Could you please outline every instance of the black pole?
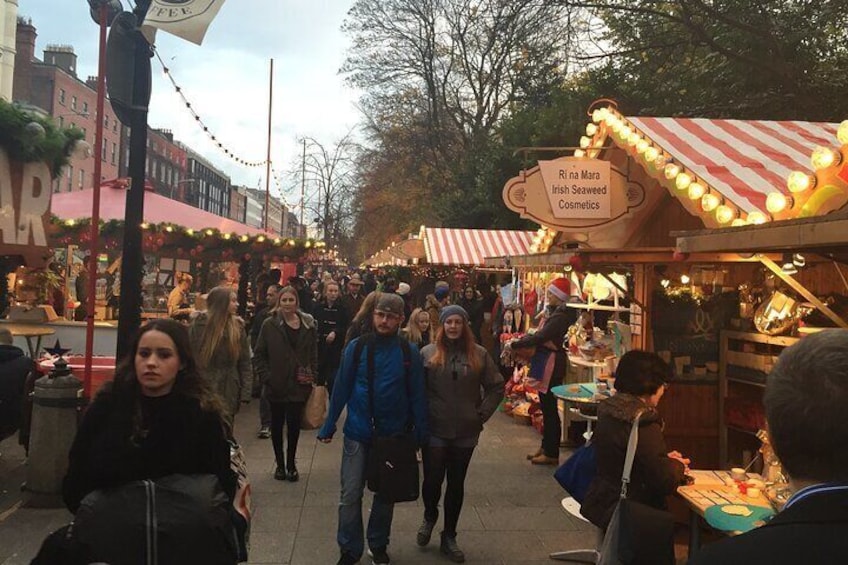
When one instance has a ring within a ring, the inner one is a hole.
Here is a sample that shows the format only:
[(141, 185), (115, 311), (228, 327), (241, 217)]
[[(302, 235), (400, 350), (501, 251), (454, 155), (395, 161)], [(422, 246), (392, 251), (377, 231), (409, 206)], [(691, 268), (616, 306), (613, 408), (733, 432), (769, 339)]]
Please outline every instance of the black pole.
[[(152, 55), (150, 45), (140, 33), (135, 33), (136, 41), (134, 53), (133, 97), (134, 107), (131, 111), (128, 172), (131, 178), (131, 184), (127, 194), (122, 254), (120, 296), (116, 359), (121, 360), (129, 352), (132, 340), (141, 324), (143, 267), (144, 261), (142, 246), (142, 230), (141, 225), (144, 220), (144, 199), (146, 168), (147, 122), (148, 115), (147, 106), (150, 92), (145, 92), (145, 85), (149, 84), (149, 61)], [(139, 1), (135, 12), (139, 23), (143, 21), (149, 2)]]

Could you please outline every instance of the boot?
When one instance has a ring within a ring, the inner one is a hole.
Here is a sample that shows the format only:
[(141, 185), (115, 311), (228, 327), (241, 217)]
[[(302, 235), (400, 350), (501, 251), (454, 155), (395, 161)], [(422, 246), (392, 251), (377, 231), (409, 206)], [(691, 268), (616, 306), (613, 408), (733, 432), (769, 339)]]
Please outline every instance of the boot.
[(295, 455), (292, 451), (287, 451), (287, 470), (286, 479), (290, 482), (297, 482), (299, 479), (299, 473), (296, 467), (295, 462)]
[(274, 473), (274, 478), (275, 480), (279, 480), (281, 481), (286, 479), (286, 471), (285, 466), (280, 465), (278, 464)]
[(440, 549), (441, 553), (447, 556), (453, 563), (465, 563), (465, 556), (464, 554), (457, 544), (455, 535), (448, 535), (443, 532), (441, 535), (441, 544)]
[(536, 452), (529, 454), (526, 455), (526, 460), (531, 460), (539, 456), (544, 455), (544, 452), (542, 448), (539, 448)]
[(559, 465), (558, 458), (554, 457), (549, 457), (544, 454), (541, 454), (531, 459), (530, 462), (534, 465)]
[(429, 542), (435, 525), (435, 521), (429, 521), (425, 518), (422, 522), (417, 534), (417, 544), (422, 547), (426, 546)]

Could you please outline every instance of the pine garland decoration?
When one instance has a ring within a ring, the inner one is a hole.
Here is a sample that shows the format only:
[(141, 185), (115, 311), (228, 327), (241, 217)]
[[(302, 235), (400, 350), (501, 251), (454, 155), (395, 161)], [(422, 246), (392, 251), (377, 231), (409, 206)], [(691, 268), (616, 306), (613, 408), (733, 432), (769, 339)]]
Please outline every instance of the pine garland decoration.
[[(70, 157), (76, 143), (84, 137), (83, 131), (75, 128), (67, 129), (56, 127), (51, 118), (39, 116), (11, 103), (0, 100), (0, 146), (5, 150), (12, 161), (25, 162), (45, 162), (50, 168), (53, 178), (59, 177), (63, 168), (69, 163)], [(41, 129), (30, 125), (34, 123), (40, 125)]]

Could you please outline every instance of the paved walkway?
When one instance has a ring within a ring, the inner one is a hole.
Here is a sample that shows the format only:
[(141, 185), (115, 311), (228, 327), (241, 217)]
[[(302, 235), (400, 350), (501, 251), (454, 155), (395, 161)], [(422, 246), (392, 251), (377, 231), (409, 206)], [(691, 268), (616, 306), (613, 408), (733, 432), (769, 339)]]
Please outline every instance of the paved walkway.
[[(466, 498), (458, 529), (458, 541), (470, 565), (495, 564), (526, 565), (555, 563), (547, 558), (551, 551), (580, 548), (594, 540), (594, 528), (564, 513), (559, 504), (564, 493), (552, 478), (553, 467), (533, 467), (523, 457), (538, 446), (540, 437), (532, 428), (518, 425), (501, 413), (496, 413), (486, 428), (471, 463), (466, 484)], [(272, 476), (274, 465), (270, 440), (255, 439), (258, 405), (254, 400), (236, 419), (236, 434), (245, 446), (253, 490), (254, 516), (252, 530), (250, 564), (333, 565), (338, 557), (336, 536), (341, 434), (329, 445), (318, 444), (315, 431), (302, 433), (298, 456), (299, 483), (274, 481)], [(29, 563), (46, 534), (67, 522), (71, 516), (63, 510), (14, 509), (22, 473), (19, 466), (22, 456), (11, 439), (0, 444), (0, 548), (0, 565), (21, 565)], [(439, 564), (450, 562), (438, 552), (438, 525), (430, 546), (422, 549), (415, 544), (415, 535), (423, 515), (421, 501), (396, 505), (389, 552), (393, 563)], [(365, 506), (370, 505), (371, 493), (365, 496)]]

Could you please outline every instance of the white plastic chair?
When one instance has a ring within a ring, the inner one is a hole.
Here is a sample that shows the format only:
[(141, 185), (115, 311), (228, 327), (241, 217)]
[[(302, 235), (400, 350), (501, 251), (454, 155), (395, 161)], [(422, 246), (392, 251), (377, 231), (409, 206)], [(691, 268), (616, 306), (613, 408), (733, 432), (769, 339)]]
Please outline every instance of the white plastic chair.
[[(581, 563), (597, 564), (601, 554), (595, 549), (580, 549), (550, 553), (549, 558), (554, 560)], [(561, 504), (564, 510), (569, 514), (587, 523), (590, 523), (580, 514), (580, 503), (570, 496), (568, 496), (562, 499)], [(600, 546), (602, 539), (602, 531), (597, 528), (597, 542), (596, 546)]]

